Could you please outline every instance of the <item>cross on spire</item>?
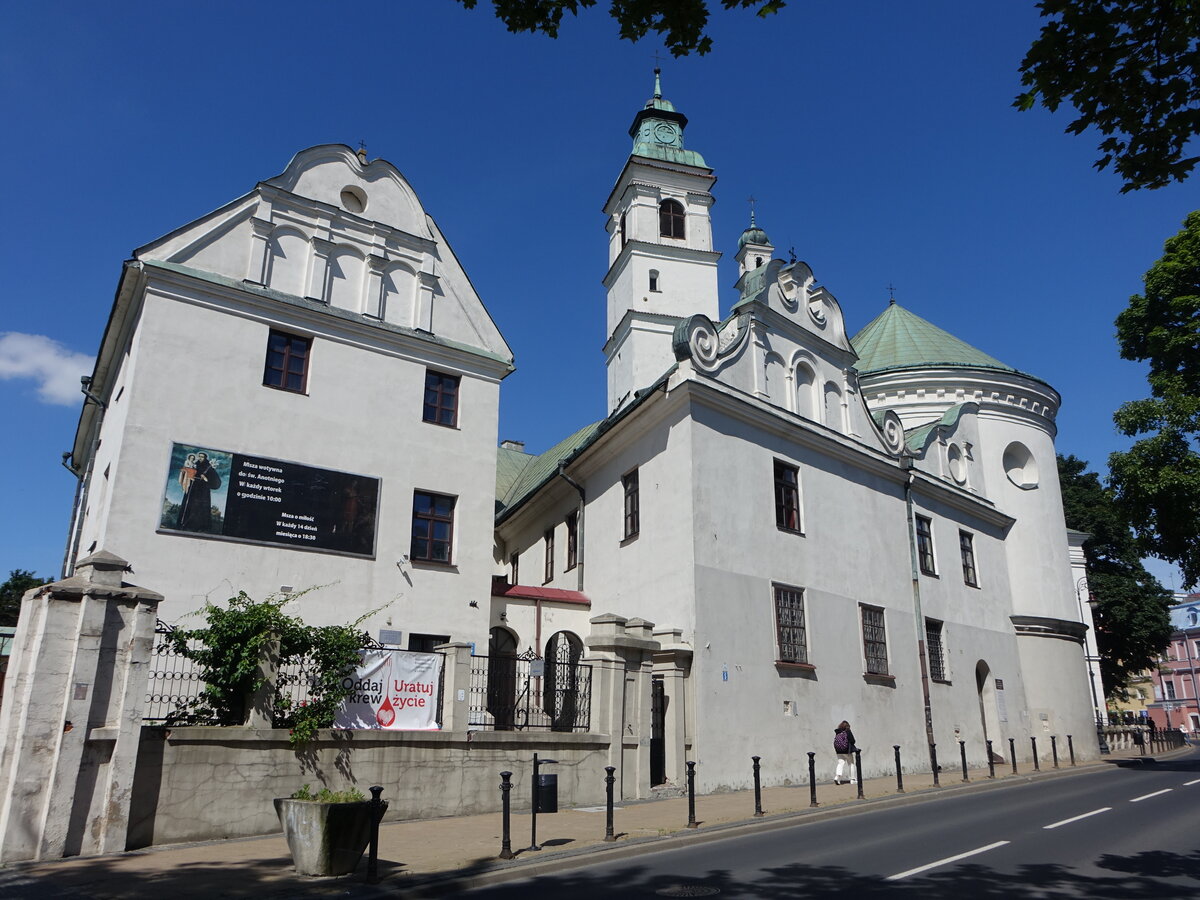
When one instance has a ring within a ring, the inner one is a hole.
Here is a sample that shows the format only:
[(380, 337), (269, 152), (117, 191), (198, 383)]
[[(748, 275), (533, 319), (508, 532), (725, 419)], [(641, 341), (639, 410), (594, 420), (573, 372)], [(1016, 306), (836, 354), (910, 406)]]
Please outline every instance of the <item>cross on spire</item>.
[(896, 302), (894, 295), (895, 287), (889, 282), (887, 289), (889, 293), (889, 305), (894, 305)]

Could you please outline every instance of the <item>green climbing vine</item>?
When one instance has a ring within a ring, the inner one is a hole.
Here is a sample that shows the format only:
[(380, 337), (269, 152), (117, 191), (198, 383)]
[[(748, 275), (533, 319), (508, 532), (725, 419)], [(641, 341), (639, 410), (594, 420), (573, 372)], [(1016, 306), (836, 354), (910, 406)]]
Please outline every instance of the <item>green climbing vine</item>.
[[(330, 727), (345, 698), (351, 693), (344, 676), (358, 665), (360, 650), (368, 643), (368, 635), (358, 627), (375, 609), (348, 625), (311, 626), (284, 611), (285, 605), (308, 591), (270, 596), (257, 602), (242, 591), (222, 605), (207, 603), (202, 613), (206, 626), (193, 629), (175, 629), (168, 638), (176, 652), (197, 662), (205, 686), (198, 697), (172, 717), (174, 721), (230, 725), (242, 725), (253, 697), (265, 683), (260, 670), (260, 658), (273, 642), (278, 640), (278, 677), (275, 682), (272, 701), (274, 725), (289, 728), (293, 746), (313, 740), (319, 729)], [(298, 669), (308, 684), (308, 699), (295, 705), (285, 689), (289, 683), (287, 672)]]

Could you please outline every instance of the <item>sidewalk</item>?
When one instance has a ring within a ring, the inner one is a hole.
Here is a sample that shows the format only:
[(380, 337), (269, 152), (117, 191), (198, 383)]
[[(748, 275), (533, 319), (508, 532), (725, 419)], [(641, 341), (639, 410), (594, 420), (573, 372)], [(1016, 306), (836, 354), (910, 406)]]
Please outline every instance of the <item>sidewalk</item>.
[(455, 893), (458, 889), (570, 867), (595, 860), (665, 849), (673, 844), (725, 837), (731, 828), (779, 828), (815, 817), (849, 814), (869, 804), (919, 802), (950, 792), (977, 791), (1094, 769), (1114, 761), (1147, 758), (1128, 750), (1072, 768), (1064, 755), (1057, 770), (1047, 761), (1037, 773), (1029, 762), (1019, 761), (1019, 775), (1013, 776), (1010, 765), (997, 766), (995, 780), (989, 779), (987, 769), (971, 769), (964, 784), (961, 769), (943, 764), (939, 787), (934, 788), (932, 774), (904, 774), (904, 794), (898, 794), (895, 776), (864, 780), (862, 801), (854, 785), (817, 784), (818, 808), (811, 808), (809, 786), (763, 788), (764, 817), (755, 819), (753, 790), (696, 797), (697, 829), (688, 829), (688, 800), (684, 797), (620, 803), (614, 811), (615, 842), (604, 843), (606, 817), (603, 805), (537, 816), (539, 851), (528, 850), (531, 824), (527, 810), (511, 815), (512, 861), (501, 861), (501, 813), (382, 824), (380, 829), (378, 885), (367, 885), (365, 856), (354, 875), (329, 879), (308, 878), (295, 875), (283, 835), (153, 848), (107, 856), (13, 865), (0, 870), (0, 897), (91, 898), (110, 900), (150, 897), (253, 897), (259, 900), (301, 897), (366, 897)]

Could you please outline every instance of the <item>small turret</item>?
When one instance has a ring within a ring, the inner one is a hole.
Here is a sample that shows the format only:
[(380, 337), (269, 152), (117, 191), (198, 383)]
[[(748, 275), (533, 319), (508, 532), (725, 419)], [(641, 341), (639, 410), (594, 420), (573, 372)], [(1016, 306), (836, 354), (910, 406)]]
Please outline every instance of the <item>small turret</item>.
[(755, 213), (752, 205), (751, 211), (750, 224), (742, 233), (738, 242), (738, 249), (735, 258), (739, 266), (739, 277), (766, 264), (772, 257), (774, 248), (764, 230), (757, 226), (755, 219)]

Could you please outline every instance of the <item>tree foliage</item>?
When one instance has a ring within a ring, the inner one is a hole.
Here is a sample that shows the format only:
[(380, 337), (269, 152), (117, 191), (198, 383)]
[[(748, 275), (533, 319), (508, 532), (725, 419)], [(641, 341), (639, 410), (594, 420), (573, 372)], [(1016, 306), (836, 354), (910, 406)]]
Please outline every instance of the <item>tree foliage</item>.
[(1106, 691), (1111, 696), (1121, 696), (1131, 676), (1151, 666), (1158, 653), (1166, 647), (1171, 630), (1169, 616), (1170, 594), (1142, 565), (1133, 532), (1111, 491), (1103, 487), (1097, 474), (1086, 470), (1087, 463), (1075, 457), (1059, 455), (1058, 466), (1067, 527), (1092, 535), (1083, 545), (1088, 571), (1088, 585), (1097, 602), (1094, 612), (1101, 669)]
[(1102, 170), (1110, 164), (1125, 182), (1121, 192), (1144, 188), (1158, 188), (1187, 177), (1200, 158), (1186, 153), (1200, 127), (1200, 6), (1196, 0), (1042, 0), (1038, 5), (1046, 22), (1020, 66), (1022, 84), (1028, 88), (1013, 104), (1027, 111), (1038, 103), (1052, 111), (1068, 101), (1079, 114), (1067, 127), (1067, 133), (1080, 134), (1093, 128), (1103, 134), (1095, 167)]
[[(609, 14), (617, 21), (620, 37), (635, 42), (652, 32), (661, 36), (667, 49), (676, 57), (692, 53), (705, 54), (711, 49), (712, 41), (705, 31), (709, 16), (709, 0), (610, 0)], [(496, 15), (511, 32), (541, 32), (553, 38), (557, 36), (564, 14), (578, 15), (580, 10), (596, 6), (596, 0), (492, 0)], [(786, 5), (785, 0), (718, 0), (725, 9), (756, 9), (757, 16), (764, 17), (774, 13)], [(468, 9), (475, 8), (479, 0), (458, 0)]]
[(1146, 272), (1144, 294), (1132, 296), (1128, 308), (1115, 320), (1121, 355), (1130, 360), (1149, 361), (1149, 398), (1124, 403), (1113, 417), (1119, 429), (1128, 436), (1145, 435), (1127, 451), (1110, 455), (1110, 482), (1124, 513), (1134, 525), (1140, 551), (1175, 563), (1181, 568), (1185, 588), (1193, 588), (1200, 579), (1200, 418), (1200, 211), (1189, 214), (1181, 231), (1166, 242), (1164, 255)]
[(49, 583), (52, 579), (37, 577), (32, 571), (20, 569), (10, 570), (8, 580), (0, 585), (0, 626), (16, 626), (18, 619), (23, 595), (30, 589)]
[(203, 612), (207, 625), (198, 629), (177, 629), (168, 636), (176, 652), (198, 662), (205, 686), (199, 698), (176, 719), (222, 725), (242, 725), (250, 699), (265, 684), (260, 671), (260, 660), (273, 641), (278, 641), (279, 671), (301, 666), (310, 681), (308, 698), (303, 705), (292, 705), (284, 679), (276, 679), (273, 703), (276, 726), (290, 728), (292, 744), (302, 744), (316, 737), (318, 729), (330, 727), (339, 708), (351, 691), (343, 685), (345, 675), (358, 665), (360, 651), (368, 641), (368, 635), (357, 627), (366, 616), (349, 625), (313, 627), (283, 611), (284, 605), (302, 594), (275, 595), (256, 602), (242, 591), (224, 606), (208, 603)]

